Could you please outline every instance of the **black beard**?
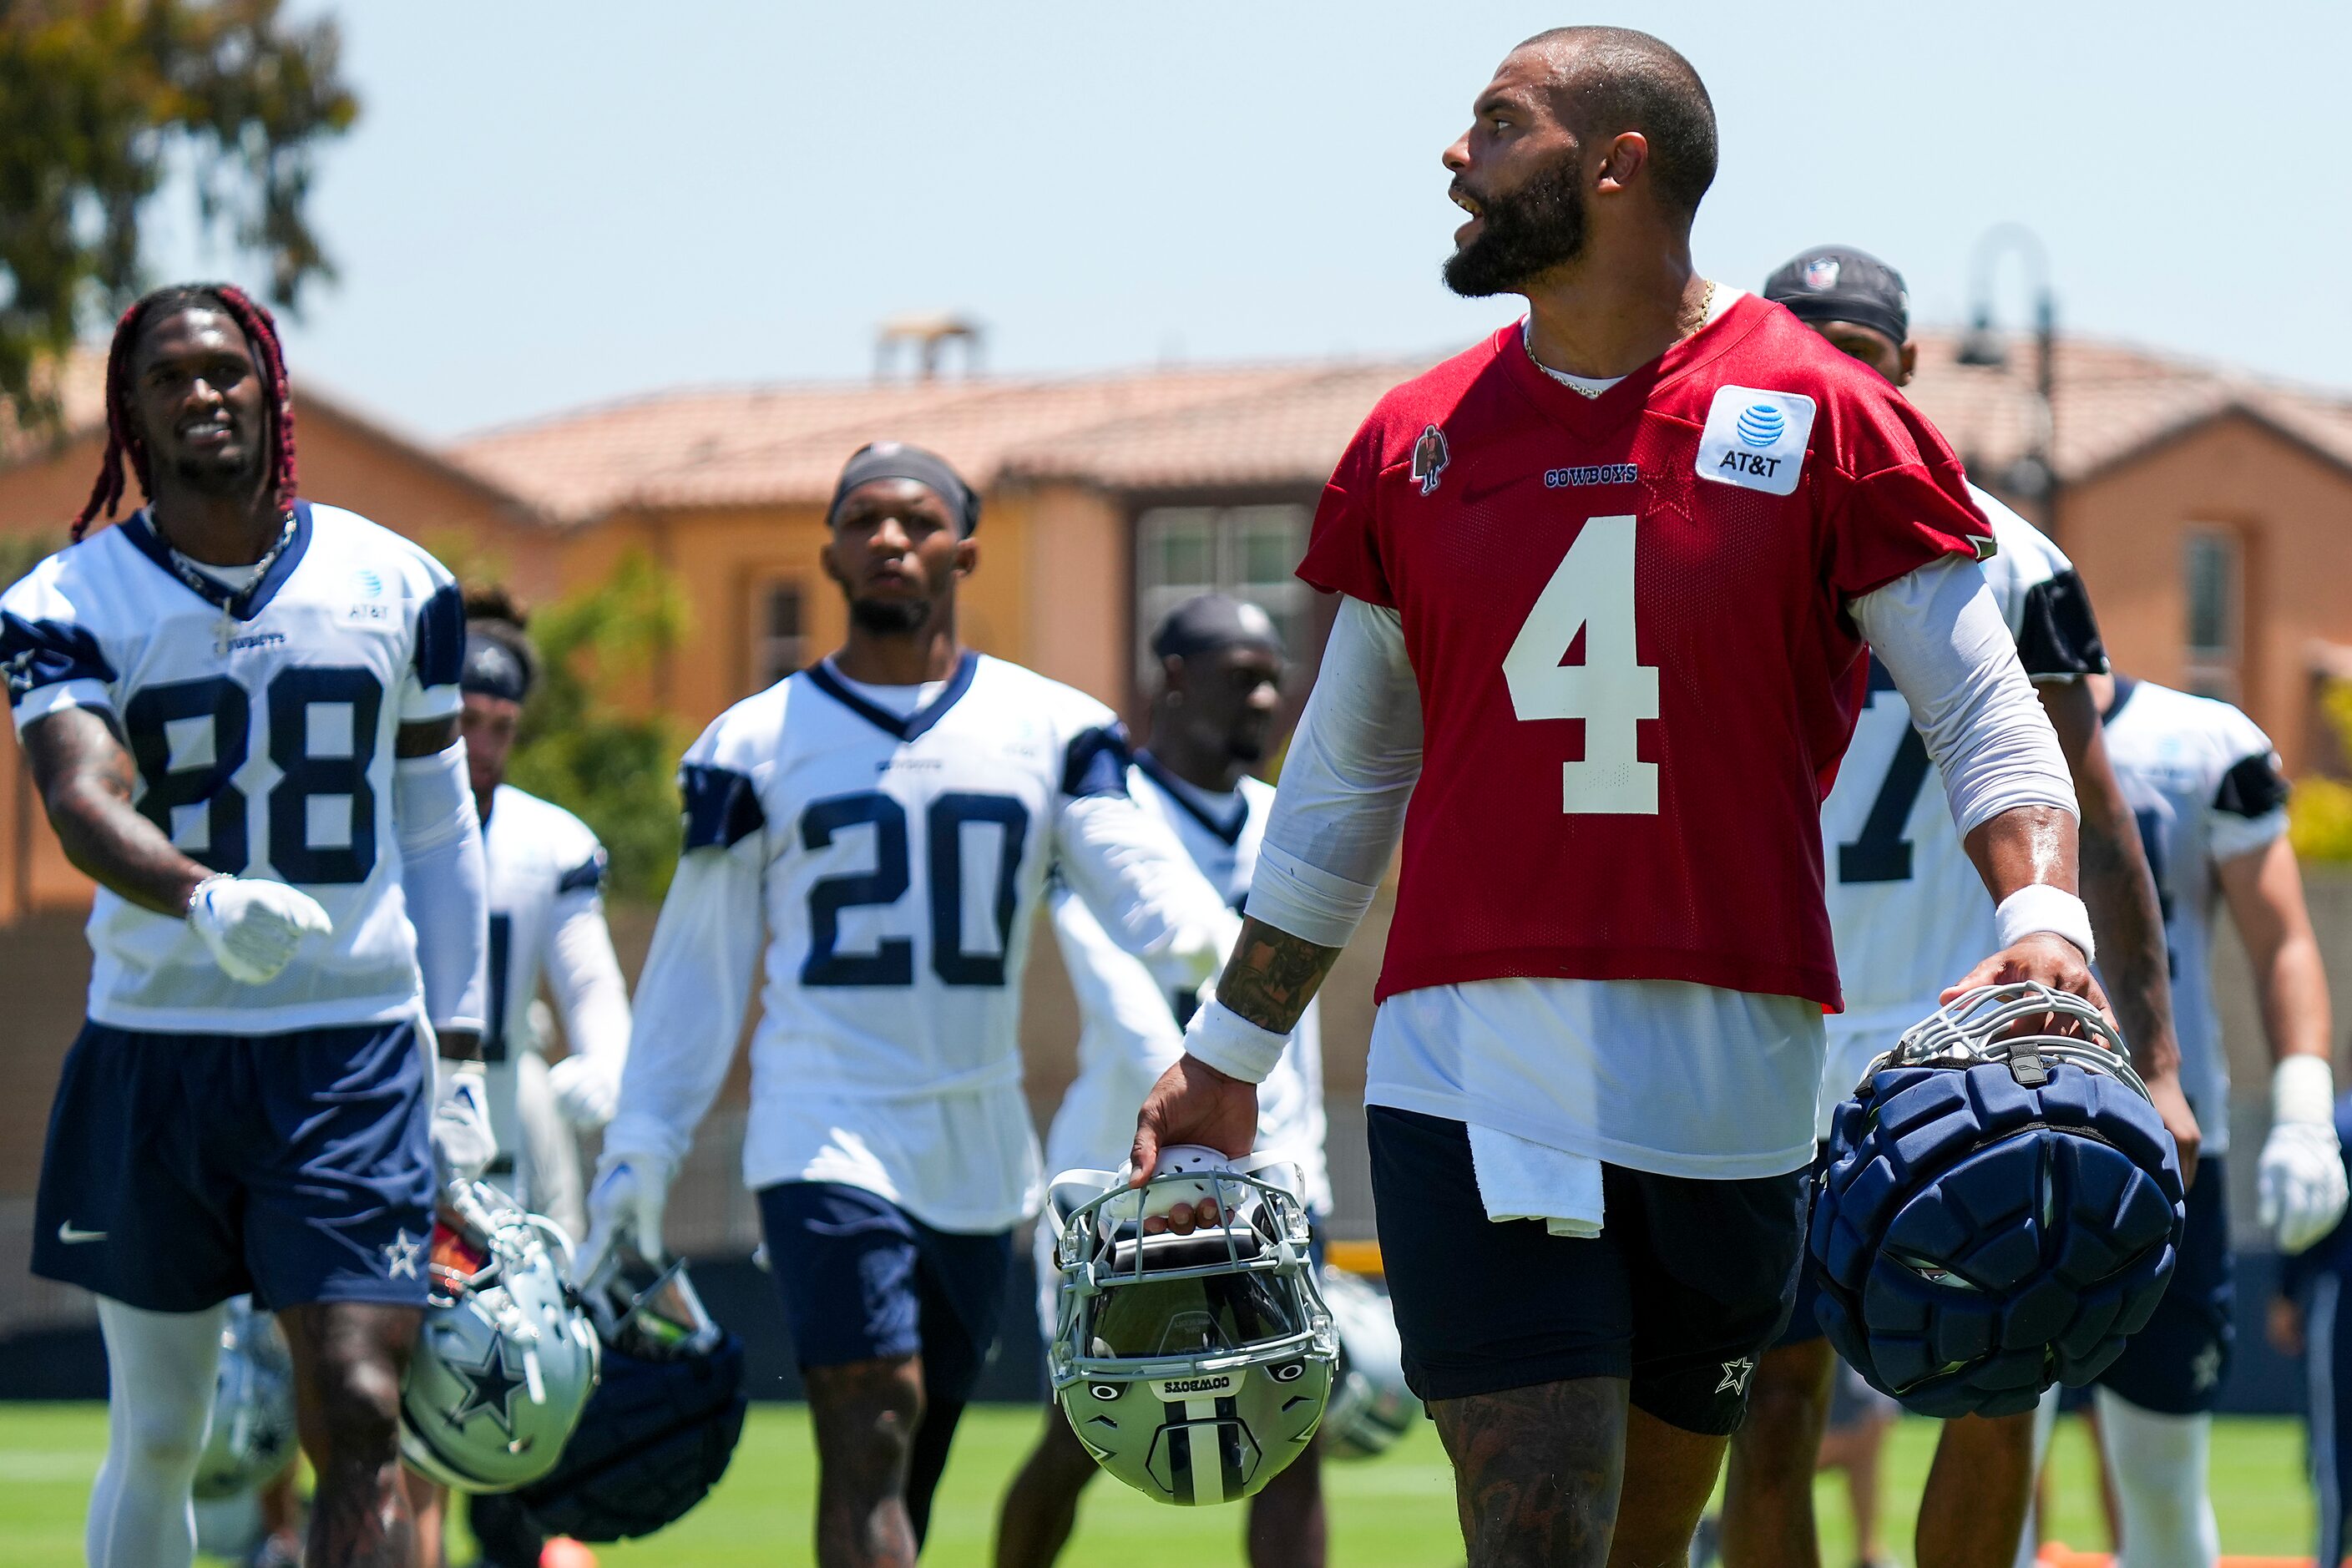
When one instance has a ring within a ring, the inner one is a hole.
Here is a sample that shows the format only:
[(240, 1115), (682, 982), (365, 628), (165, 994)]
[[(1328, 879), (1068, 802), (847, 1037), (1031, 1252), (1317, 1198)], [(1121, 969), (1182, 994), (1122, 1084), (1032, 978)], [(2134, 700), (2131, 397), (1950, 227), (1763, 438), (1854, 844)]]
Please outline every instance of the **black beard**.
[(883, 636), (906, 636), (919, 630), (929, 618), (932, 607), (930, 600), (894, 600), (852, 599), (849, 605), (850, 619), (862, 630)]
[(1572, 153), (1516, 191), (1481, 204), (1482, 231), (1445, 261), (1442, 279), (1452, 291), (1465, 298), (1480, 298), (1515, 291), (1542, 274), (1575, 259), (1585, 247), (1586, 216), (1578, 161)]
[(172, 471), (184, 485), (199, 494), (218, 498), (236, 498), (253, 493), (260, 481), (263, 466), (258, 451), (226, 460), (184, 454), (173, 459)]
[(1247, 764), (1254, 764), (1263, 760), (1265, 750), (1264, 742), (1260, 739), (1245, 737), (1228, 738), (1225, 749), (1230, 759)]

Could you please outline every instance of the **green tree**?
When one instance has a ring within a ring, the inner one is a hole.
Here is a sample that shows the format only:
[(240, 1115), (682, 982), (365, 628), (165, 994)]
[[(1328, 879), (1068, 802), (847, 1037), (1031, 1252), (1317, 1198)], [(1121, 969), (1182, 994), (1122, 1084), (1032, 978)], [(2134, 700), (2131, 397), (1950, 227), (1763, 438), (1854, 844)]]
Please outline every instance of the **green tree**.
[(606, 580), (532, 612), (530, 629), (545, 668), (527, 710), (509, 772), (513, 783), (576, 812), (599, 836), (610, 854), (612, 886), (620, 896), (657, 898), (666, 890), (675, 867), (680, 836), (675, 770), (688, 737), (666, 714), (637, 718), (603, 697), (612, 677), (645, 668), (677, 644), (687, 621), (686, 597), (675, 580), (641, 550), (623, 555)]
[(318, 143), (350, 128), (359, 106), (339, 77), (340, 35), (331, 18), (295, 25), (281, 18), (279, 0), (0, 0), (0, 395), (26, 425), (54, 424), (58, 408), (39, 368), (65, 353), (99, 311), (119, 310), (143, 285), (142, 226), (153, 200), (177, 173), (186, 174), (203, 225), (268, 266), (269, 299), (292, 310), (306, 284), (333, 270), (305, 215)]

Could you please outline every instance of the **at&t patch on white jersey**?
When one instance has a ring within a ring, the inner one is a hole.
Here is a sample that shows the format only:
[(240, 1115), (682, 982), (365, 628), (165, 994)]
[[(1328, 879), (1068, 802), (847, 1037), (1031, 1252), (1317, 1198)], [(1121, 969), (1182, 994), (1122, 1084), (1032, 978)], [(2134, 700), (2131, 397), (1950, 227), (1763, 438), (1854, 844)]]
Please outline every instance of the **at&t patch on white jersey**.
[[(1904, 700), (1882, 665), (1872, 658), (1866, 701), (1822, 813), (1826, 897), (1846, 1011), (1830, 1019), (1819, 1129), (1825, 1136), (1830, 1111), (1852, 1092), (1867, 1061), (1937, 1005), (1939, 992), (1998, 948), (1991, 900), (1961, 844), (1941, 783)], [(2107, 668), (2095, 618), (2071, 563), (2045, 536), (1998, 500), (1971, 485), (1970, 495), (1990, 522), (1997, 552), (1982, 568), (2030, 678), (2038, 682), (2075, 679)]]
[(458, 710), (464, 613), (451, 575), (416, 545), (344, 510), (297, 501), (291, 539), (267, 573), (242, 589), (188, 583), (144, 510), (47, 559), (0, 598), (0, 652), (18, 728), (75, 705), (110, 712), (138, 768), (133, 804), (187, 855), (214, 870), (296, 884), (319, 901), (335, 923), (332, 936), (307, 940), (298, 959), (268, 985), (246, 986), (225, 974), (184, 920), (148, 911), (100, 888), (87, 928), (94, 955), (89, 1016), (116, 1027), (158, 1032), (262, 1034), (388, 1020), (419, 1010), (421, 988), (392, 814), (395, 735), (401, 724), (448, 718)]
[[(1047, 1169), (1116, 1169), (1128, 1155), (1139, 1107), (1154, 1080), (1182, 1054), (1182, 1021), (1192, 998), (1172, 997), (1159, 987), (1144, 964), (1118, 946), (1075, 893), (1057, 886), (1051, 896), (1055, 934), (1081, 1009), (1078, 1070), (1047, 1131)], [(1221, 897), (1238, 910), (1247, 895), (1275, 794), (1274, 787), (1245, 775), (1233, 795), (1213, 797), (1177, 779), (1146, 752), (1129, 773), (1130, 792), (1139, 805), (1164, 821)], [(1310, 1005), (1275, 1069), (1259, 1088), (1259, 1128), (1255, 1150), (1281, 1154), (1301, 1168), (1307, 1205), (1318, 1215), (1330, 1209), (1318, 1005)]]
[(2229, 1141), (2229, 1071), (2210, 978), (2213, 919), (2221, 893), (2216, 872), (2227, 861), (2263, 849), (2287, 831), (2286, 787), (2266, 734), (2232, 705), (2147, 682), (2121, 679), (2105, 720), (2106, 751), (2135, 816), (2157, 886), (2166, 930), (2181, 1080), (2210, 1155), (2225, 1154)]

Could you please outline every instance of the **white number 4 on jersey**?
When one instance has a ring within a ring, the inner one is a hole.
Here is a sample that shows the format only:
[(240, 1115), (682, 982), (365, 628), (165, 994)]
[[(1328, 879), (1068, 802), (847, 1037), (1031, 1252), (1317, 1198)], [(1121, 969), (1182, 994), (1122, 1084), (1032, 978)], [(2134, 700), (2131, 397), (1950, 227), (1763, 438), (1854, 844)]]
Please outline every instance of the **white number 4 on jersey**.
[[(1580, 719), (1585, 721), (1584, 757), (1562, 766), (1562, 811), (1567, 814), (1657, 815), (1658, 767), (1638, 758), (1638, 721), (1659, 718), (1659, 670), (1637, 660), (1634, 605), (1635, 517), (1629, 514), (1591, 518), (1578, 535), (1529, 613), (1502, 664), (1516, 715), (1521, 721)], [(1580, 630), (1585, 634), (1584, 663), (1570, 666), (1560, 663)]]

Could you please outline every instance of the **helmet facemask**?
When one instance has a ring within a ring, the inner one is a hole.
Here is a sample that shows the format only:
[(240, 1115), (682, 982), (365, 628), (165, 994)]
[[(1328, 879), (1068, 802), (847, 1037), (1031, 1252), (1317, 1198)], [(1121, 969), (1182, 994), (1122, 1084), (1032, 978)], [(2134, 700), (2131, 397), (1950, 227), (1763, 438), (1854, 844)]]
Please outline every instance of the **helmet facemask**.
[[(1229, 1501), (1255, 1492), (1303, 1450), (1321, 1417), (1338, 1353), (1337, 1334), (1317, 1282), (1306, 1208), (1293, 1189), (1244, 1170), (1170, 1160), (1153, 1181), (1136, 1190), (1118, 1180), (1065, 1211), (1055, 1251), (1063, 1280), (1050, 1368), (1056, 1395), (1078, 1436), (1106, 1468), (1150, 1496), (1178, 1504)], [(1213, 1201), (1218, 1221), (1186, 1233), (1145, 1234), (1143, 1219), (1176, 1202)]]

